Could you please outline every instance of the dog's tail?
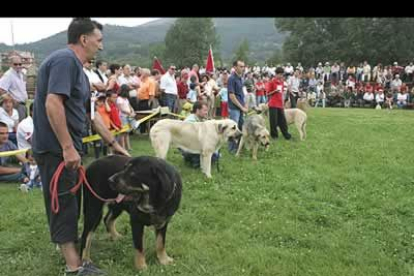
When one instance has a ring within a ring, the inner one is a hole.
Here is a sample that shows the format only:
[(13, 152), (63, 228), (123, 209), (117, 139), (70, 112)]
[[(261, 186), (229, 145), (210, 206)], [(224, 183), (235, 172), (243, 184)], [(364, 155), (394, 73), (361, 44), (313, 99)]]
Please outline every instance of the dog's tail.
[(302, 140), (306, 139), (306, 121), (304, 122), (303, 123), (301, 127), (302, 133), (303, 133)]

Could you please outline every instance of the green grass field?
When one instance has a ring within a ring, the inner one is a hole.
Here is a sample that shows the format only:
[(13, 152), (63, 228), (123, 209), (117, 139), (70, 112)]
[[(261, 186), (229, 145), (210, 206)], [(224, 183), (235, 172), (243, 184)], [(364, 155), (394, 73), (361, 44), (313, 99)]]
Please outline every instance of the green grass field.
[[(207, 180), (199, 171), (186, 167), (176, 150), (170, 150), (168, 160), (178, 167), (183, 179), (183, 196), (180, 209), (170, 224), (167, 236), (167, 251), (175, 260), (175, 264), (167, 267), (159, 265), (156, 259), (154, 232), (147, 227), (145, 241), (148, 269), (144, 272), (136, 271), (133, 264), (134, 253), (128, 215), (122, 215), (117, 223), (117, 230), (125, 236), (120, 241), (112, 242), (101, 223), (93, 242), (91, 256), (95, 263), (112, 275), (118, 276), (147, 275), (192, 275), (236, 276), (243, 275), (370, 276), (374, 275), (395, 276), (414, 275), (414, 183), (413, 156), (414, 115), (413, 111), (353, 109), (313, 109), (308, 112), (307, 140), (300, 143), (297, 131), (292, 125), (289, 129), (296, 139), (292, 141), (279, 140), (272, 143), (269, 152), (259, 151), (259, 161), (253, 163), (247, 151), (238, 160), (223, 148), (220, 174), (214, 167), (212, 180)], [(37, 190), (29, 194), (21, 194), (17, 184), (0, 184), (0, 274), (9, 276), (34, 275), (50, 276), (63, 275), (64, 262), (49, 240), (42, 194)], [(148, 137), (133, 135), (134, 156), (153, 154)]]

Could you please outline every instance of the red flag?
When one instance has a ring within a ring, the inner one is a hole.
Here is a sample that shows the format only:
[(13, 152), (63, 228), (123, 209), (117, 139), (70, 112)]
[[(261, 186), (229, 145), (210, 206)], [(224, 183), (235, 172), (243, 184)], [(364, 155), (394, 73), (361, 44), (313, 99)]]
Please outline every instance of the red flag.
[(214, 72), (214, 61), (211, 45), (210, 46), (210, 47), (207, 59), (206, 68), (206, 72)]
[(155, 57), (154, 56), (153, 69), (155, 69), (159, 70), (162, 75), (165, 74), (165, 71), (160, 61)]

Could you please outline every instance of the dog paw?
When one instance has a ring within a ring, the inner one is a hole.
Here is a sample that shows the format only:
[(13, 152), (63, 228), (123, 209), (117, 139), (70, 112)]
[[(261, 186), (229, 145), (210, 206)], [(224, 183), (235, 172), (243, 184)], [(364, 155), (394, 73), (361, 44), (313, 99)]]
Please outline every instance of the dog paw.
[(136, 264), (136, 269), (141, 270), (146, 270), (148, 267), (146, 263), (145, 262), (141, 264), (136, 263), (138, 264)]
[(160, 264), (164, 265), (168, 265), (173, 263), (174, 259), (168, 256), (168, 255), (164, 255), (166, 256), (158, 257), (158, 259), (160, 263)]

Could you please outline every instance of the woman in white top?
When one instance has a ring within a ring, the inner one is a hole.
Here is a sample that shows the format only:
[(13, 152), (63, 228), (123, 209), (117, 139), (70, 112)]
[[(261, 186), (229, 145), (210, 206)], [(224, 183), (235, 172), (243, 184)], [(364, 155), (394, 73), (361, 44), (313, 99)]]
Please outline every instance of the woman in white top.
[(19, 122), (19, 116), (17, 111), (14, 107), (13, 109), (14, 104), (14, 100), (8, 95), (6, 93), (3, 97), (2, 107), (0, 107), (0, 121), (2, 121), (7, 124), (8, 128), (9, 136), (9, 140), (11, 141), (17, 146), (16, 132), (17, 126)]

